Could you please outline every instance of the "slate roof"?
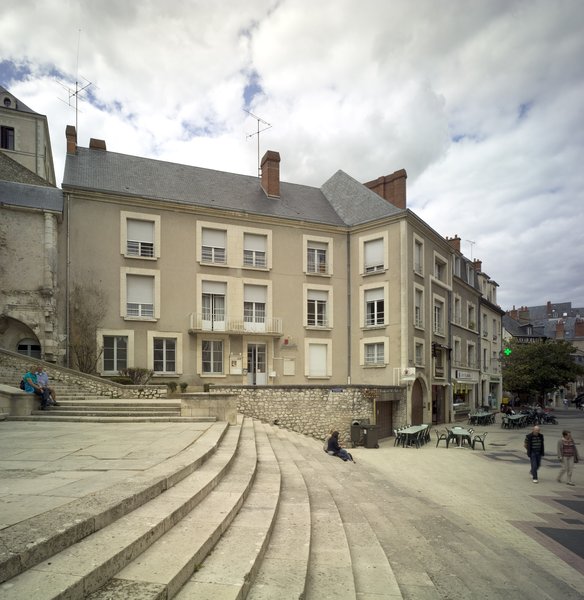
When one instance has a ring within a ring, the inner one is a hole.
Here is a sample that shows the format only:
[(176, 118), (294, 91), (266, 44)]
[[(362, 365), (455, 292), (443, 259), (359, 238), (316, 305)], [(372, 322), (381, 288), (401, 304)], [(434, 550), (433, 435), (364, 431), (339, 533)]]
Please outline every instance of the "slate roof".
[(34, 185), (41, 185), (53, 187), (49, 182), (10, 157), (9, 155), (4, 152), (0, 151), (0, 180), (9, 181)]
[(55, 187), (31, 185), (7, 181), (0, 181), (0, 205), (16, 206), (60, 212), (63, 212), (63, 192), (59, 189)]
[(341, 171), (337, 172), (321, 188), (280, 182), (280, 198), (268, 198), (262, 189), (257, 177), (225, 172), (105, 151), (78, 147), (75, 155), (67, 154), (62, 188), (69, 190), (75, 189), (127, 195), (245, 213), (340, 226), (357, 224), (393, 214), (399, 210)]

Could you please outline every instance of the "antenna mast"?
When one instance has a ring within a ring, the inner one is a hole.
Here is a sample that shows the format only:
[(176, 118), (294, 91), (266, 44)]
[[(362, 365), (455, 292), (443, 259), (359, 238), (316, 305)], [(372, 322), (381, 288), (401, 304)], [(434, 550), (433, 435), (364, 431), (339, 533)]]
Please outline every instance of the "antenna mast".
[(473, 249), (476, 242), (471, 240), (465, 240), (468, 242), (470, 246), (470, 252), (471, 256), (470, 257), (472, 261), (473, 259)]
[[(251, 134), (246, 135), (246, 140), (254, 136), (257, 136), (257, 156), (258, 174), (258, 178), (262, 177), (261, 176), (260, 153), (260, 134), (273, 126), (267, 122), (244, 108), (244, 111), (254, 118), (257, 122), (257, 131)], [(260, 130), (260, 123), (266, 126), (262, 128)]]

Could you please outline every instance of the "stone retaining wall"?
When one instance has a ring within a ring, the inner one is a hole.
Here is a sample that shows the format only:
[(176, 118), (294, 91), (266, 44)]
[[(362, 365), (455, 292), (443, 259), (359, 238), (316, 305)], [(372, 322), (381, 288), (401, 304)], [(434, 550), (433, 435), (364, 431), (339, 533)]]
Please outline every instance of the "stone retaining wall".
[(40, 364), (47, 370), (51, 381), (74, 386), (90, 395), (101, 396), (112, 398), (162, 398), (167, 396), (167, 385), (121, 385), (96, 376), (86, 374), (50, 363), (46, 363), (40, 360), (20, 355), (15, 353), (0, 349), (0, 368), (7, 373), (11, 371), (23, 374), (27, 372), (31, 365)]
[(338, 430), (342, 439), (346, 444), (350, 439), (350, 427), (353, 420), (367, 419), (374, 423), (374, 400), (380, 392), (397, 394), (403, 398), (403, 390), (399, 388), (374, 388), (362, 386), (344, 386), (340, 387), (310, 386), (229, 386), (215, 385), (210, 390), (238, 393), (238, 411), (243, 414), (267, 422), (277, 424), (287, 429), (319, 439), (324, 439), (331, 430)]

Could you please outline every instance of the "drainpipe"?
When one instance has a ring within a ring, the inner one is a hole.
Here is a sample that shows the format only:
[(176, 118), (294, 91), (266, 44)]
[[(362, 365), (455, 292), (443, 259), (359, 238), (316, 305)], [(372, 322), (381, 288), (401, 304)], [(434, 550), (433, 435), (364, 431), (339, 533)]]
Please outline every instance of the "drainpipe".
[(352, 303), (351, 288), (352, 284), (351, 275), (350, 238), (350, 233), (348, 230), (347, 235), (347, 314), (348, 318), (347, 329), (348, 340), (347, 361), (347, 384), (351, 385), (351, 370), (352, 350), (351, 352), (352, 344), (352, 329), (351, 325), (352, 321), (352, 314), (351, 307)]
[(65, 334), (65, 340), (66, 364), (68, 368), (71, 368), (70, 359), (70, 277), (70, 201), (71, 199), (70, 194), (66, 194), (66, 217), (67, 221), (66, 228), (66, 261), (65, 304), (66, 311), (65, 322), (66, 329)]

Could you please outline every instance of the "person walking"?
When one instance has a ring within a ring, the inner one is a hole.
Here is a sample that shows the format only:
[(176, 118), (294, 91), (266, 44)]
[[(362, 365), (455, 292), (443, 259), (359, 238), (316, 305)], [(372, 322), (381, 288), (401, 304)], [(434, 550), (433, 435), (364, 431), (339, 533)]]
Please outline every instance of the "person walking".
[(540, 432), (540, 426), (535, 425), (531, 433), (526, 436), (524, 445), (531, 463), (530, 473), (534, 483), (538, 483), (538, 472), (541, 462), (541, 458), (545, 455), (544, 442), (544, 437)]
[(567, 485), (573, 486), (575, 485), (572, 481), (573, 467), (575, 463), (579, 462), (578, 450), (575, 444), (570, 431), (564, 430), (562, 433), (562, 438), (558, 441), (557, 448), (557, 454), (558, 458), (561, 462), (562, 467), (557, 479), (557, 481), (561, 483), (564, 472), (567, 476)]

